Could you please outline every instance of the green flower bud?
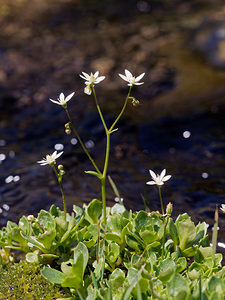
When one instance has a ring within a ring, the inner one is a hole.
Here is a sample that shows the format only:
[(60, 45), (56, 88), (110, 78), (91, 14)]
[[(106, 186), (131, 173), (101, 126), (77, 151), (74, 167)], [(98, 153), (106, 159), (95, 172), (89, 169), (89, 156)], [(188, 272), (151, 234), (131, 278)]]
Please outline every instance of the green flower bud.
[(65, 133), (68, 135), (72, 134), (71, 133), (71, 132), (70, 128), (69, 128), (65, 130)]
[(167, 205), (166, 209), (166, 213), (169, 217), (171, 215), (173, 210), (173, 206), (171, 202), (170, 201)]
[(59, 164), (61, 165), (58, 165), (58, 168), (60, 171), (63, 170), (64, 166), (63, 168), (63, 165)]

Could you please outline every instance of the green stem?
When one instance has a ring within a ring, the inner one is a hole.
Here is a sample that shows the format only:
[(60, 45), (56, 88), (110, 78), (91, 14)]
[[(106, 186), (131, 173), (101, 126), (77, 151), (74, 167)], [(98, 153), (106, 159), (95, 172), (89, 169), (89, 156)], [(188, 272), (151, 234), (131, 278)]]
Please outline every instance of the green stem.
[(102, 200), (103, 208), (103, 218), (105, 226), (107, 224), (106, 217), (106, 180), (108, 165), (109, 161), (110, 143), (110, 133), (107, 127), (102, 113), (100, 108), (94, 87), (93, 85), (92, 87), (93, 93), (97, 109), (99, 114), (105, 130), (106, 136), (107, 141), (106, 144), (105, 161), (101, 179)]
[(132, 87), (131, 85), (127, 95), (124, 105), (121, 111), (116, 119), (112, 125), (109, 130), (109, 132), (113, 132), (112, 131), (119, 120), (124, 112), (125, 109), (129, 98), (130, 96), (131, 91)]
[(218, 217), (219, 219), (218, 212), (218, 206), (216, 206), (216, 208), (214, 218), (214, 224), (212, 237), (212, 241), (213, 255), (217, 254), (216, 253), (217, 244), (218, 232)]
[(102, 122), (105, 129), (106, 133), (108, 132), (108, 128), (107, 127), (103, 116), (99, 105), (98, 102), (94, 86), (92, 86), (93, 93), (96, 105), (98, 111)]
[(161, 190), (161, 186), (158, 185), (159, 193), (160, 200), (162, 213), (163, 217), (163, 224), (164, 228), (163, 235), (162, 252), (162, 258), (164, 258), (164, 254), (165, 242), (166, 224), (167, 226), (164, 212), (162, 197)]
[(107, 224), (106, 221), (106, 189), (105, 185), (107, 173), (108, 165), (109, 161), (110, 145), (110, 134), (107, 129), (106, 135), (107, 141), (106, 147), (105, 160), (103, 172), (101, 182), (102, 190), (102, 194), (103, 212), (104, 223), (105, 225)]
[(56, 175), (58, 182), (59, 183), (62, 196), (63, 203), (64, 207), (64, 220), (66, 221), (67, 206), (66, 203), (65, 193), (62, 183), (60, 178), (59, 180), (59, 176), (56, 169), (54, 165), (51, 165)]
[(160, 201), (161, 205), (162, 215), (164, 215), (164, 211), (162, 198), (161, 191), (161, 186), (158, 186), (159, 192)]
[(73, 124), (69, 113), (67, 108), (65, 108), (65, 110), (67, 114), (69, 120), (73, 130), (82, 148), (88, 157), (94, 167), (99, 174), (100, 176), (101, 174), (101, 173), (99, 169), (91, 156), (88, 151), (81, 139), (79, 134)]

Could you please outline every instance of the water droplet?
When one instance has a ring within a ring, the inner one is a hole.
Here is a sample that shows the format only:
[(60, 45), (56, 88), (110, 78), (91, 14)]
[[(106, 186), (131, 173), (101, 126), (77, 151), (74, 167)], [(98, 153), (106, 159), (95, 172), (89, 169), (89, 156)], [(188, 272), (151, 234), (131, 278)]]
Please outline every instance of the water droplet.
[(18, 182), (20, 180), (20, 176), (18, 175), (14, 176), (14, 177), (13, 181), (16, 182)]
[(221, 242), (218, 242), (218, 246), (224, 248), (225, 248), (225, 244)]
[(202, 178), (206, 179), (207, 177), (208, 179), (209, 174), (207, 172), (203, 172), (202, 174)]
[(78, 142), (76, 138), (72, 138), (70, 142), (71, 142), (72, 145), (76, 145)]
[(0, 146), (5, 146), (6, 145), (6, 141), (2, 139), (0, 139)]
[(10, 208), (10, 206), (6, 204), (2, 204), (4, 205), (2, 206), (4, 210), (8, 211)]
[(5, 179), (5, 183), (7, 183), (7, 184), (13, 181), (14, 179), (15, 178), (11, 175), (9, 176)]
[(184, 131), (183, 134), (184, 139), (185, 138), (189, 138), (191, 136), (191, 132), (189, 131)]
[(2, 161), (6, 159), (6, 155), (2, 153), (0, 155), (0, 161)]
[(85, 145), (87, 149), (93, 148), (95, 145), (93, 141), (91, 140), (90, 140), (86, 142)]
[(137, 9), (141, 12), (147, 12), (151, 9), (150, 8), (149, 2), (148, 4), (146, 1), (138, 1), (137, 4)]
[(14, 158), (15, 156), (15, 152), (12, 150), (9, 151), (9, 156), (10, 158)]
[(55, 149), (56, 150), (60, 151), (64, 149), (64, 145), (59, 143), (57, 145), (56, 143), (54, 147)]

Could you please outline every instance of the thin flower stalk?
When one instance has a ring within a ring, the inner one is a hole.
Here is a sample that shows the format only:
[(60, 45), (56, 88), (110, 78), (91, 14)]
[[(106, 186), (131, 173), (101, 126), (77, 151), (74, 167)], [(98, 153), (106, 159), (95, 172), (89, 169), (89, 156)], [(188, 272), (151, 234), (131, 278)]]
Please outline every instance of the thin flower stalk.
[(129, 91), (127, 96), (123, 107), (121, 111), (116, 119), (112, 125), (109, 130), (109, 132), (112, 132), (115, 126), (123, 114), (127, 105), (128, 101), (129, 100), (132, 87), (133, 86), (130, 86)]
[(63, 203), (64, 209), (64, 219), (66, 222), (67, 206), (65, 194), (64, 188), (62, 182), (62, 177), (60, 176), (59, 175), (54, 165), (52, 165), (52, 167), (56, 175), (60, 188), (62, 196)]

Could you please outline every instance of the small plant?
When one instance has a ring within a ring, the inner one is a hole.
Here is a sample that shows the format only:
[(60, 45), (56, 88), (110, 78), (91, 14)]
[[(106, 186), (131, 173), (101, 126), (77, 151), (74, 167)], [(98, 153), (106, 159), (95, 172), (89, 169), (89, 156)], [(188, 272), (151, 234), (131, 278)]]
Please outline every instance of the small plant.
[[(146, 73), (143, 73), (137, 77), (135, 77), (127, 70), (125, 70), (125, 75), (119, 74), (120, 77), (127, 82), (128, 82), (129, 90), (123, 106), (120, 112), (113, 123), (109, 128), (106, 123), (99, 104), (95, 89), (95, 85), (99, 83), (105, 79), (105, 76), (99, 76), (99, 72), (91, 73), (90, 75), (84, 72), (79, 76), (85, 80), (85, 85), (84, 91), (87, 95), (91, 95), (93, 91), (93, 93), (96, 106), (105, 131), (106, 137), (106, 145), (104, 166), (102, 172), (96, 164), (94, 160), (91, 156), (84, 144), (71, 119), (67, 106), (67, 102), (73, 97), (74, 93), (72, 93), (66, 97), (65, 97), (63, 93), (60, 94), (58, 100), (49, 99), (52, 102), (61, 106), (65, 109), (69, 122), (65, 125), (66, 131), (69, 135), (71, 132), (70, 126), (73, 130), (83, 150), (87, 155), (95, 170), (96, 171), (86, 171), (87, 174), (93, 175), (97, 177), (101, 182), (101, 188), (103, 208), (103, 216), (104, 224), (107, 225), (106, 210), (106, 183), (108, 167), (110, 150), (110, 139), (112, 133), (118, 130), (117, 127), (115, 130), (115, 127), (122, 116), (124, 112), (128, 102), (128, 100), (132, 99), (132, 103), (137, 106), (137, 101), (135, 101), (135, 98), (130, 96), (133, 85), (140, 85), (144, 83), (139, 81), (143, 78)], [(59, 181), (63, 197), (64, 207), (66, 202), (65, 199), (65, 195), (60, 181)], [(50, 163), (51, 166), (54, 167), (55, 160), (54, 163)], [(65, 209), (67, 208), (63, 208), (66, 215)], [(56, 172), (57, 178), (58, 176)]]

